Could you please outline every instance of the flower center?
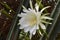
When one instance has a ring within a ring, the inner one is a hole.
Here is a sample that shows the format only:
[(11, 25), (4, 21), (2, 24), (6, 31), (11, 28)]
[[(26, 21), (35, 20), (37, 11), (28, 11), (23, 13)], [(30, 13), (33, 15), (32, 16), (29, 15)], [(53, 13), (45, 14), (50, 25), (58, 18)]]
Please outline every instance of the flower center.
[(32, 18), (34, 19), (31, 19), (29, 23), (31, 27), (32, 26), (36, 24), (36, 19)]
[(36, 24), (37, 22), (37, 20), (36, 15), (32, 14), (31, 16), (30, 14), (29, 21), (30, 26), (32, 26)]

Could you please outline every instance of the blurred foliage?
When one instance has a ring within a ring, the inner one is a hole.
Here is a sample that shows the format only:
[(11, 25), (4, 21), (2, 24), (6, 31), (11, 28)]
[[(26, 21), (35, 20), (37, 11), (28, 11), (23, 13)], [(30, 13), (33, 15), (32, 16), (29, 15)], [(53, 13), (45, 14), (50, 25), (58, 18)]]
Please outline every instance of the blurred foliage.
[(12, 19), (13, 18), (9, 13), (8, 11), (12, 10), (10, 11), (13, 12), (14, 15), (16, 13), (13, 9), (9, 8), (11, 7), (6, 4), (8, 3), (0, 2), (0, 3), (4, 8), (0, 10), (0, 12), (8, 17), (8, 18)]

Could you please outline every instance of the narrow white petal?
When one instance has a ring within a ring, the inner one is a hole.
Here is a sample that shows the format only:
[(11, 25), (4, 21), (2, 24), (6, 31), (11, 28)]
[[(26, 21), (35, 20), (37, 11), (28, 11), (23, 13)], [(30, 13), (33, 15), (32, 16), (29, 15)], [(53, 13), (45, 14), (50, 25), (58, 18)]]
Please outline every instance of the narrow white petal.
[(52, 24), (52, 23), (42, 20), (40, 21), (43, 23), (48, 24)]
[(39, 31), (40, 35), (42, 36), (44, 35), (40, 32), (42, 31)]
[(42, 29), (46, 29), (45, 25), (41, 23), (40, 24), (40, 25)]
[(35, 7), (35, 8), (38, 13), (39, 7), (37, 3), (36, 2)]
[(32, 33), (30, 33), (30, 40), (32, 37)]
[(42, 19), (46, 19), (53, 20), (52, 18), (45, 16), (43, 16)]
[(34, 8), (33, 10), (29, 8), (27, 9), (31, 12), (29, 13), (35, 13), (35, 12)]
[(35, 29), (33, 32), (33, 35), (35, 35), (36, 31)]
[(39, 29), (39, 26), (37, 24), (37, 29)]
[(31, 9), (33, 9), (32, 0), (30, 0), (30, 5)]
[(49, 15), (51, 13), (46, 13), (41, 16), (44, 16)]
[(51, 6), (46, 6), (48, 7), (44, 7), (40, 12), (41, 13), (46, 9), (50, 7)]
[(22, 5), (23, 9), (26, 9), (26, 7)]
[(32, 11), (32, 9), (30, 8), (27, 9), (30, 11)]

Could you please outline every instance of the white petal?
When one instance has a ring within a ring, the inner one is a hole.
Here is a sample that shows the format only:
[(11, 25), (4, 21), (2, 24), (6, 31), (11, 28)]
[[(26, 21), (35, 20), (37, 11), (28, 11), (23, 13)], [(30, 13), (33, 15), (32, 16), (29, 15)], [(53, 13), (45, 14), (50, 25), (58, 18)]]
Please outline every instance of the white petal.
[(19, 17), (23, 17), (27, 15), (24, 13), (19, 14), (17, 16)]
[(24, 22), (24, 18), (21, 18), (19, 21), (20, 24), (23, 24)]
[(35, 8), (38, 13), (39, 7), (37, 3), (36, 2), (35, 7)]
[(24, 18), (23, 18), (19, 20), (21, 26), (20, 29), (24, 29), (22, 28), (26, 27), (30, 25), (26, 20), (25, 22)]
[(28, 21), (29, 23), (29, 21), (24, 18), (22, 18), (19, 20), (20, 24), (26, 26), (24, 25), (29, 25)]
[(32, 34), (30, 32), (30, 40), (32, 38)]
[(41, 13), (46, 9), (50, 7), (51, 6), (46, 6), (48, 7), (44, 7), (40, 12)]
[(30, 12), (26, 9), (23, 9), (24, 12)]
[(25, 27), (20, 26), (19, 29), (23, 29)]
[(26, 23), (23, 19), (22, 21), (21, 19), (19, 24), (21, 25), (20, 28), (21, 29), (25, 28), (25, 27), (29, 26), (29, 23)]
[(33, 10), (29, 8), (27, 9), (31, 12), (29, 13), (34, 13), (35, 12), (34, 8)]
[(36, 29), (36, 25), (32, 27), (31, 26), (30, 33), (34, 34), (33, 33), (33, 30), (34, 32), (37, 28)]
[(45, 25), (41, 23), (40, 24), (40, 25), (42, 29), (46, 29)]
[(21, 25), (19, 29), (25, 29), (23, 28), (30, 26), (28, 25), (22, 25), (22, 27)]
[(40, 21), (43, 23), (48, 24), (52, 24), (52, 23), (42, 20)]
[(35, 35), (36, 31), (35, 29), (33, 32), (33, 35)]
[(30, 26), (24, 28), (24, 32), (28, 32), (30, 30)]
[(45, 16), (43, 16), (42, 19), (46, 19), (53, 20), (52, 18)]
[(41, 16), (44, 16), (49, 15), (51, 13), (46, 13)]
[(20, 26), (19, 29), (23, 29), (24, 27), (25, 26)]
[(21, 14), (16, 15), (19, 17), (21, 17)]
[(44, 35), (40, 32), (42, 31), (39, 31), (40, 35), (42, 36)]
[(26, 9), (27, 10), (25, 6), (23, 5), (22, 4), (23, 9)]
[(39, 26), (37, 24), (37, 29), (39, 29)]
[(32, 10), (33, 9), (32, 0), (28, 1), (30, 2), (30, 6)]
[(20, 25), (20, 21), (19, 23), (16, 25)]
[(30, 8), (27, 9), (30, 11), (32, 11), (32, 9)]

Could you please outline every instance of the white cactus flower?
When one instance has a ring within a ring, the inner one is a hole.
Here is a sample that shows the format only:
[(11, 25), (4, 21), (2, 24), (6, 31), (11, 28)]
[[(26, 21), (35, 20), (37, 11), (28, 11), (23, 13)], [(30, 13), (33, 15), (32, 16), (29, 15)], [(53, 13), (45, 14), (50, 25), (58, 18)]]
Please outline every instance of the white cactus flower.
[[(30, 39), (31, 39), (32, 35), (35, 35), (36, 32), (36, 30), (39, 30), (39, 24), (42, 29), (45, 30), (46, 28), (45, 25), (43, 24), (44, 23), (44, 19), (49, 19), (49, 20), (52, 20), (52, 18), (46, 16), (46, 14), (43, 15), (41, 15), (42, 13), (46, 8), (49, 8), (50, 6), (45, 7), (41, 11), (38, 11), (39, 10), (39, 6), (36, 4), (37, 6), (35, 6), (35, 9), (30, 9), (29, 7), (28, 9), (23, 9), (24, 13), (18, 14), (19, 17), (21, 17), (21, 19), (19, 20), (20, 28), (19, 29), (24, 29), (24, 32), (29, 32), (30, 33)], [(36, 9), (36, 10), (35, 10)], [(41, 34), (41, 33), (40, 33)]]

